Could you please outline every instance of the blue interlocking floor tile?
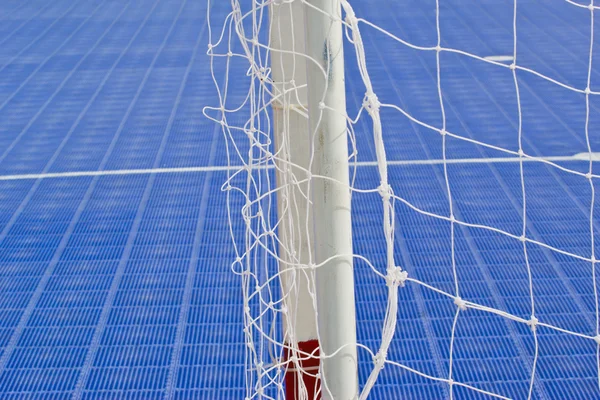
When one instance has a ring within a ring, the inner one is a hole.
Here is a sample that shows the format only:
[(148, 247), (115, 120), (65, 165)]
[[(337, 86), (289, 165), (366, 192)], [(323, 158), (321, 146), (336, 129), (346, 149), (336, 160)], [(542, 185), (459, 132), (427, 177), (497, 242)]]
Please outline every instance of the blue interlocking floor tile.
[[(239, 165), (235, 156), (228, 160), (221, 128), (202, 116), (202, 107), (218, 104), (206, 49), (208, 43), (207, 6), (210, 2), (214, 30), (231, 10), (228, 1), (158, 0), (78, 0), (74, 1), (6, 0), (0, 6), (0, 399), (242, 399), (245, 395), (246, 356), (241, 281), (230, 269), (235, 256), (230, 237), (243, 238), (244, 230), (239, 214), (230, 233), (223, 184), (228, 175), (221, 170), (36, 179), (24, 174)], [(517, 152), (519, 115), (512, 71), (454, 53), (442, 52), (439, 60), (447, 130), (471, 141), (447, 137), (447, 159), (477, 159), (447, 165), (455, 217), (470, 224), (494, 227), (518, 237), (522, 229), (523, 190), (519, 163), (480, 162), (486, 158), (511, 156), (476, 141)], [(526, 161), (523, 168), (527, 206), (527, 237), (553, 248), (527, 244), (537, 318), (546, 323), (589, 336), (596, 335), (596, 310), (591, 263), (559, 252), (591, 257), (590, 210), (592, 191), (586, 178), (563, 169), (587, 173), (588, 162), (570, 160), (551, 165)], [(527, 398), (534, 354), (534, 338), (528, 326), (491, 313), (470, 309), (458, 318), (453, 357), (454, 380), (511, 398)], [(590, 11), (563, 0), (518, 0), (517, 63), (565, 85), (586, 88), (590, 38)], [(522, 242), (495, 231), (456, 225), (454, 251), (462, 298), (527, 319), (531, 316), (529, 280)], [(435, 52), (412, 49), (361, 24), (371, 79), (381, 102), (395, 104), (420, 121), (441, 127)], [(587, 151), (585, 94), (573, 92), (534, 74), (518, 71), (525, 153), (542, 157), (568, 156)], [(450, 335), (456, 307), (451, 299), (410, 282), (399, 291), (398, 323), (387, 358), (435, 377), (448, 377)], [(600, 398), (595, 341), (540, 327), (537, 336), (539, 351), (532, 399), (583, 399)], [(440, 0), (441, 45), (483, 57), (513, 54), (513, 2)], [(454, 292), (449, 222), (426, 216), (396, 201), (395, 259), (412, 277), (447, 292)], [(437, 45), (436, 0), (352, 1), (356, 13), (410, 43), (430, 48)], [(408, 163), (389, 167), (390, 182), (396, 194), (425, 212), (450, 215), (443, 164)], [(394, 162), (437, 160), (443, 158), (441, 135), (386, 107), (382, 111), (387, 157)], [(388, 289), (363, 261), (355, 262), (358, 338), (367, 348), (379, 349)], [(385, 257), (381, 202), (377, 193), (353, 196), (354, 249), (384, 273)], [(449, 386), (387, 364), (370, 396), (375, 399), (437, 399), (449, 397)], [(353, 116), (362, 104), (364, 93), (352, 47), (346, 46), (347, 109)], [(239, 104), (247, 96), (246, 62), (232, 60), (229, 102)], [(368, 117), (355, 126), (359, 161), (375, 161), (375, 149)], [(600, 150), (599, 100), (591, 95), (589, 135), (591, 150)], [(376, 167), (362, 166), (357, 169), (356, 187), (373, 189), (380, 183)], [(370, 355), (361, 348), (359, 373), (363, 385), (372, 369)], [(456, 399), (489, 398), (457, 385), (453, 389)], [(595, 46), (590, 87), (597, 92), (600, 75)], [(593, 222), (596, 254), (600, 249), (600, 217), (596, 211)], [(230, 199), (234, 213), (245, 204), (235, 193)], [(216, 77), (223, 78), (225, 64), (216, 59)], [(228, 121), (243, 125), (247, 109)]]

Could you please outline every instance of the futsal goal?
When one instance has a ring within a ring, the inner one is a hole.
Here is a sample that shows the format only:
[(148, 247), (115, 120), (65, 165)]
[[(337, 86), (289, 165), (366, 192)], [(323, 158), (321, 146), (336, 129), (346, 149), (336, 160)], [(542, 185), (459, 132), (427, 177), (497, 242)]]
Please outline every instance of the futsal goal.
[[(246, 399), (485, 398), (571, 398), (599, 395), (600, 335), (595, 253), (598, 222), (595, 213), (597, 179), (594, 126), (598, 92), (594, 90), (594, 16), (600, 6), (568, 0), (541, 3), (531, 0), (476, 1), (302, 0), (230, 0), (208, 6), (210, 71), (219, 97), (204, 113), (222, 127), (227, 177), (223, 185), (235, 257), (230, 269), (239, 278), (245, 348), (244, 362)], [(572, 33), (574, 43), (561, 43), (561, 28)], [(545, 33), (555, 23), (559, 34)]]

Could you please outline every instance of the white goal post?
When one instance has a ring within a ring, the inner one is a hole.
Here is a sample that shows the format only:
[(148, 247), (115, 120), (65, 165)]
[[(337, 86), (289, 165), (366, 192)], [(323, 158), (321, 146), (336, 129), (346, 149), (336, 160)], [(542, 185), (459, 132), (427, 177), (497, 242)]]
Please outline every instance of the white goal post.
[[(355, 147), (352, 125), (346, 110), (344, 36), (351, 34), (358, 49), (362, 46), (356, 17), (346, 0), (271, 0), (247, 3), (231, 0), (232, 12), (227, 16), (221, 33), (208, 39), (213, 79), (220, 94), (221, 107), (205, 109), (205, 115), (221, 125), (228, 144), (229, 163), (238, 156), (242, 164), (239, 169), (232, 165), (224, 189), (228, 194), (232, 238), (237, 256), (232, 268), (243, 280), (245, 334), (247, 345), (247, 397), (299, 399), (355, 399), (366, 397), (383, 367), (396, 319), (397, 288), (405, 282), (406, 274), (393, 261), (393, 211), (379, 117), (379, 104), (366, 75), (362, 78), (368, 92), (362, 109), (372, 118), (381, 178), (379, 187), (362, 192), (379, 193), (383, 202), (387, 276), (378, 272), (370, 261), (354, 253), (352, 242), (351, 198), (354, 189), (351, 183), (349, 161), (357, 155), (348, 153), (350, 137)], [(377, 361), (365, 387), (359, 393), (356, 319), (353, 263), (358, 256), (388, 283), (390, 308), (384, 322), (385, 331), (379, 352), (373, 355)], [(237, 56), (250, 62), (248, 94), (240, 107), (231, 109), (225, 106), (229, 92), (240, 88), (228, 79)], [(245, 229), (244, 246), (238, 248), (231, 203), (234, 191), (241, 192), (245, 202), (242, 213)], [(249, 110), (247, 122), (229, 122), (228, 115)], [(227, 72), (225, 87), (221, 90), (217, 75), (218, 70)], [(272, 218), (270, 204), (273, 198), (277, 203), (277, 218)], [(277, 272), (268, 269), (268, 258), (277, 260)], [(239, 133), (248, 139), (249, 149), (243, 151)], [(246, 174), (245, 189), (237, 185), (242, 173)], [(227, 45), (228, 52), (219, 54), (214, 49)], [(358, 60), (364, 68), (364, 52), (358, 52)], [(231, 40), (234, 35), (240, 39), (241, 49)], [(280, 296), (273, 293), (271, 286), (279, 286)], [(225, 64), (215, 67), (221, 57), (225, 57)], [(220, 112), (218, 117), (211, 116), (209, 110)], [(274, 170), (276, 184), (268, 176)], [(262, 34), (265, 30), (269, 32), (267, 42)], [(273, 331), (272, 326), (280, 326), (280, 332)]]
[[(295, 259), (280, 265), (287, 310), (286, 336), (294, 360), (287, 372), (288, 398), (300, 398), (304, 392), (312, 400), (321, 391), (324, 398), (351, 399), (358, 397), (355, 313), (349, 178), (343, 47), (340, 3), (334, 0), (313, 0), (306, 2), (272, 2), (270, 8), (270, 38), (273, 93), (274, 132), (281, 161), (277, 172), (279, 185), (278, 200), (279, 218), (282, 222), (279, 232), (283, 248), (289, 246), (295, 250)], [(294, 180), (311, 182), (309, 178), (316, 176), (311, 185), (284, 187), (286, 183)], [(316, 379), (319, 357), (321, 361), (321, 379)], [(295, 272), (284, 272), (291, 267)], [(307, 206), (310, 198), (313, 207)]]

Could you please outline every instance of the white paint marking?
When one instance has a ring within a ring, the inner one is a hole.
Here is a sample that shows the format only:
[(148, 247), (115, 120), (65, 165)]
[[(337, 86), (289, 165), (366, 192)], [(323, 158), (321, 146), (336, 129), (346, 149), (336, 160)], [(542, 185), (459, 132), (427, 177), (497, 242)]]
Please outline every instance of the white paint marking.
[[(135, 175), (177, 173), (210, 172), (215, 172), (238, 171), (244, 168), (243, 166), (200, 166), (196, 167), (165, 168), (143, 169), (106, 170), (98, 171), (81, 171), (53, 173), (0, 175), (0, 181), (43, 179), (85, 177)], [(512, 163), (521, 161), (519, 157), (498, 157), (494, 158), (476, 158), (450, 159), (446, 160), (446, 164), (470, 164), (493, 163)], [(529, 158), (523, 158), (523, 162), (558, 161), (589, 161), (590, 157), (589, 153), (579, 153), (571, 156), (556, 156)], [(429, 165), (439, 165), (445, 162), (441, 159), (434, 159), (432, 160), (404, 160), (388, 161), (388, 165), (392, 166)], [(351, 167), (355, 165), (358, 167), (373, 167), (377, 166), (377, 161), (363, 161), (365, 162), (350, 163)], [(600, 153), (592, 153), (592, 161), (600, 161)], [(255, 167), (252, 169), (273, 169), (272, 165), (265, 167)]]
[(514, 58), (512, 55), (497, 55), (495, 56), (488, 56), (483, 58), (486, 60), (500, 62), (511, 62), (515, 59)]
[(113, 170), (89, 171), (80, 171), (57, 173), (29, 174), (13, 175), (0, 175), (0, 180), (19, 180), (36, 179), (59, 178), (84, 177), (105, 176), (134, 175), (152, 174), (175, 173), (203, 172), (216, 171), (235, 171), (240, 169), (240, 167), (234, 166), (230, 167), (226, 166), (209, 166), (205, 167), (193, 167), (171, 168), (137, 169)]

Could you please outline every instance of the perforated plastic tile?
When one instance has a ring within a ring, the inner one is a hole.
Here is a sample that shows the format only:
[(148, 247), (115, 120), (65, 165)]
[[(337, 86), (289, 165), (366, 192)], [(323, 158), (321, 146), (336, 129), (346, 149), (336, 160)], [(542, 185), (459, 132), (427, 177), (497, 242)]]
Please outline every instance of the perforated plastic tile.
[[(244, 348), (240, 283), (229, 269), (233, 257), (222, 190), (224, 172), (204, 172), (0, 180), (0, 399), (240, 399), (244, 397)], [(216, 103), (207, 56), (206, 0), (9, 0), (0, 3), (0, 176), (43, 173), (225, 165), (225, 144), (218, 127), (202, 116), (202, 106)], [(487, 65), (457, 54), (443, 53), (441, 69), (448, 130), (507, 149), (518, 150), (516, 97), (510, 70)], [(488, 313), (470, 310), (459, 319), (454, 356), (454, 379), (513, 398), (527, 398), (534, 342), (528, 327)], [(518, 0), (518, 63), (572, 86), (585, 87), (589, 46), (589, 12), (559, 0)], [(521, 243), (494, 232), (462, 226), (456, 229), (455, 253), (463, 297), (528, 319), (530, 311), (528, 280)], [(588, 258), (591, 247), (589, 229), (590, 186), (585, 179), (541, 163), (525, 164), (529, 238)], [(441, 122), (435, 72), (435, 53), (414, 51), (365, 27), (363, 34), (373, 83), (381, 101), (399, 104), (419, 119), (436, 126)], [(559, 156), (585, 152), (585, 97), (557, 87), (533, 74), (519, 74), (524, 125), (524, 150), (536, 156)], [(538, 319), (577, 332), (595, 336), (595, 304), (590, 264), (532, 244), (529, 249)], [(447, 377), (449, 335), (456, 307), (451, 300), (415, 285), (401, 288), (398, 325), (388, 357), (433, 376)], [(518, 163), (461, 163), (448, 166), (457, 218), (473, 224), (493, 226), (520, 236), (522, 198)], [(582, 399), (599, 398), (594, 341), (540, 328), (537, 373), (533, 399)], [(483, 56), (512, 54), (512, 1), (441, 0), (442, 44)], [(450, 266), (449, 223), (426, 217), (397, 202), (397, 259), (416, 279), (451, 292), (454, 283)], [(352, 0), (357, 14), (417, 45), (436, 46), (435, 0)], [(396, 193), (425, 211), (449, 214), (445, 183), (441, 165), (400, 165), (390, 167), (390, 181)], [(397, 114), (384, 110), (384, 137), (389, 160), (441, 159), (441, 137)], [(374, 349), (379, 345), (387, 289), (362, 262), (356, 262), (358, 340)], [(355, 251), (383, 266), (384, 254), (380, 200), (377, 195), (354, 196)], [(371, 395), (376, 399), (436, 399), (448, 397), (448, 386), (387, 365)], [(503, 156), (494, 150), (448, 138), (448, 158), (481, 158)], [(367, 118), (357, 128), (360, 161), (376, 159)], [(365, 167), (358, 170), (358, 186), (374, 187), (380, 182), (375, 168)], [(591, 148), (600, 149), (597, 100), (592, 100)], [(355, 85), (348, 88), (348, 106), (351, 113), (361, 106), (364, 88)], [(211, 1), (215, 22), (229, 13), (228, 1)], [(373, 365), (366, 352), (360, 351), (360, 379), (364, 382)], [(455, 399), (480, 399), (484, 395), (455, 386)], [(347, 82), (359, 79), (355, 61), (348, 50)], [(560, 164), (586, 172), (586, 163), (571, 161)], [(591, 88), (598, 88), (599, 69), (594, 65)], [(232, 86), (232, 98), (244, 95), (243, 88)], [(233, 234), (243, 234), (239, 224)]]

